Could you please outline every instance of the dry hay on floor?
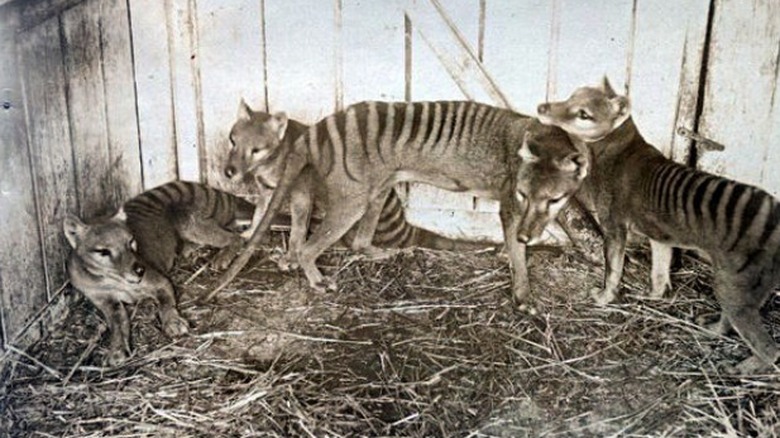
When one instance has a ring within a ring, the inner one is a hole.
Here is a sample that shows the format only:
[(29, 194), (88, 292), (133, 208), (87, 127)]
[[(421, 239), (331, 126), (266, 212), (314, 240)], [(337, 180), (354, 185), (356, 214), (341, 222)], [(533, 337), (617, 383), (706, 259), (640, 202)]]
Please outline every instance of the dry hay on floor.
[[(530, 268), (538, 312), (534, 317), (517, 312), (510, 301), (507, 261), (492, 252), (451, 253), (418, 250), (383, 262), (351, 261), (345, 253), (331, 253), (320, 261), (328, 272), (338, 271), (339, 292), (318, 295), (308, 292), (302, 274), (280, 274), (267, 260), (247, 269), (213, 304), (197, 304), (194, 298), (207, 292), (219, 273), (207, 271), (181, 288), (183, 313), (193, 326), (190, 336), (175, 340), (164, 338), (149, 303), (139, 306), (132, 321), (137, 355), (124, 366), (112, 369), (101, 368), (106, 342), (98, 337), (102, 322), (87, 302), (72, 293), (69, 315), (26, 352), (29, 357), (13, 354), (5, 356), (0, 397), (0, 430), (11, 436), (604, 436), (780, 435), (778, 408), (780, 387), (776, 376), (726, 377), (718, 369), (747, 356), (748, 350), (736, 339), (712, 337), (695, 322), (697, 317), (714, 316), (717, 309), (708, 287), (709, 268), (686, 256), (674, 275), (675, 297), (659, 302), (642, 299), (649, 261), (645, 250), (631, 252), (625, 280), (627, 296), (623, 304), (597, 307), (582, 294), (598, 284), (602, 272), (574, 251), (534, 253)], [(175, 272), (177, 285), (187, 280), (206, 260), (202, 251), (199, 259)], [(780, 324), (778, 311), (766, 312), (775, 335)]]

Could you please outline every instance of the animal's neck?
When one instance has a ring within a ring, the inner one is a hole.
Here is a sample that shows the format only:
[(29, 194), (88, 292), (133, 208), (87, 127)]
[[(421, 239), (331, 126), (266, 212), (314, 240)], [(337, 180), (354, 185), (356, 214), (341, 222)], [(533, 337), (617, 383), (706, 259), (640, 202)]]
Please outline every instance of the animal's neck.
[(290, 119), (288, 122), (288, 126), (285, 133), (284, 137), (282, 139), (282, 143), (287, 144), (291, 144), (300, 136), (306, 132), (308, 126), (302, 123), (295, 120)]
[(635, 124), (632, 117), (628, 117), (623, 123), (613, 130), (603, 138), (597, 141), (588, 144), (597, 157), (602, 154), (616, 154), (629, 147), (629, 146), (638, 142), (645, 143)]

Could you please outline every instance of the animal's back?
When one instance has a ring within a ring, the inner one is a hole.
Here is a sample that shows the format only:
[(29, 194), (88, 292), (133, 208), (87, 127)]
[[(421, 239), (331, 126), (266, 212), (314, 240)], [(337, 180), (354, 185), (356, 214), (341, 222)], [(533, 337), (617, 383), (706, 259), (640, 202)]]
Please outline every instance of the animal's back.
[(138, 252), (144, 260), (162, 272), (169, 271), (184, 243), (189, 242), (202, 245), (213, 245), (213, 235), (236, 230), (239, 221), (251, 221), (255, 206), (242, 198), (206, 185), (183, 181), (173, 181), (142, 193), (126, 202), (123, 208), (127, 218), (127, 224), (138, 242)]

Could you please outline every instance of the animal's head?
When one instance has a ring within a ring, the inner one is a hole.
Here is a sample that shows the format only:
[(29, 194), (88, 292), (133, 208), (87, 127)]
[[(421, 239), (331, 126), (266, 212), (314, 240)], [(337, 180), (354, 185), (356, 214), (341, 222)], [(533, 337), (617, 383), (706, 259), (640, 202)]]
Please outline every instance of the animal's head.
[(560, 127), (579, 140), (586, 142), (594, 142), (603, 138), (626, 121), (630, 115), (630, 102), (626, 96), (617, 95), (605, 76), (601, 85), (594, 87), (582, 87), (577, 89), (567, 100), (540, 104), (537, 109), (539, 119), (542, 123)]
[(92, 275), (99, 278), (112, 281), (118, 284), (136, 284), (141, 282), (146, 271), (145, 266), (139, 261), (136, 251), (136, 241), (127, 227), (121, 222), (114, 219), (110, 219), (93, 224), (87, 224), (75, 216), (69, 215), (64, 219), (63, 228), (66, 238), (73, 250), (72, 262), (79, 263), (81, 267)]
[(230, 180), (243, 180), (254, 176), (259, 183), (269, 188), (275, 188), (283, 169), (280, 160), (282, 140), (287, 130), (288, 118), (284, 112), (279, 112), (272, 114), (252, 110), (242, 98), (239, 107), (238, 116), (230, 131), (229, 137), (231, 148), (224, 170), (224, 175)]
[(578, 151), (565, 131), (556, 127), (544, 125), (536, 120), (531, 120), (525, 132), (522, 145), (518, 151), (520, 158), (515, 184), (514, 194), (520, 208), (521, 220), (518, 235), (518, 240), (525, 243), (530, 243), (539, 238), (547, 224), (552, 221), (580, 187), (588, 173), (590, 160), (586, 152)]

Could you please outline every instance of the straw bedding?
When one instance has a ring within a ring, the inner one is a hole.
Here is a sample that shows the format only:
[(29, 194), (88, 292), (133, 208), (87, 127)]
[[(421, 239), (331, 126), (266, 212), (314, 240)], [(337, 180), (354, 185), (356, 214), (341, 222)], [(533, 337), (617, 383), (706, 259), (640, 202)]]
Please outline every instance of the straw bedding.
[[(495, 250), (459, 253), (416, 250), (382, 262), (355, 261), (347, 252), (333, 251), (320, 260), (325, 272), (338, 273), (339, 291), (320, 295), (309, 292), (302, 273), (282, 274), (261, 255), (213, 303), (198, 303), (196, 298), (209, 291), (219, 272), (200, 270), (212, 253), (202, 251), (176, 268), (173, 277), (181, 293), (180, 308), (193, 327), (190, 335), (173, 341), (160, 332), (151, 302), (137, 306), (132, 319), (136, 356), (119, 368), (102, 368), (105, 353), (104, 324), (93, 308), (76, 291), (61, 295), (69, 310), (64, 318), (46, 325), (43, 338), (25, 351), (3, 355), (0, 394), (0, 428), (6, 436), (127, 437), (190, 436), (709, 436), (780, 436), (778, 375), (729, 377), (721, 369), (749, 355), (738, 339), (712, 335), (702, 328), (702, 321), (716, 316), (717, 306), (711, 294), (709, 266), (686, 254), (673, 274), (674, 296), (657, 302), (642, 297), (647, 286), (649, 259), (647, 248), (637, 247), (629, 252), (622, 303), (601, 307), (592, 304), (584, 293), (599, 284), (603, 269), (589, 260), (601, 258), (598, 241), (589, 240), (587, 253), (571, 249), (533, 252), (530, 263), (536, 315), (520, 312), (512, 305), (507, 261)], [(771, 303), (765, 313), (776, 338), (780, 327), (780, 314)]]

